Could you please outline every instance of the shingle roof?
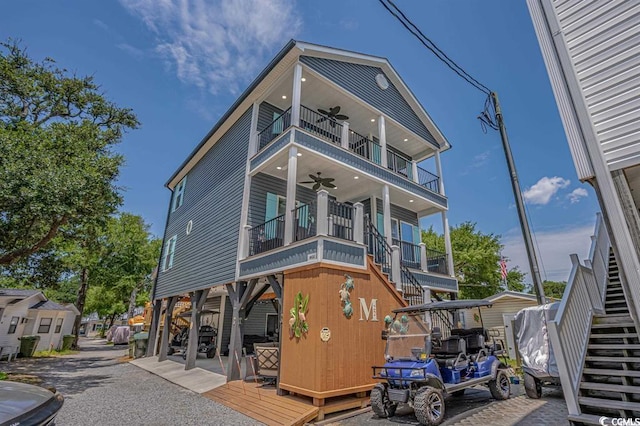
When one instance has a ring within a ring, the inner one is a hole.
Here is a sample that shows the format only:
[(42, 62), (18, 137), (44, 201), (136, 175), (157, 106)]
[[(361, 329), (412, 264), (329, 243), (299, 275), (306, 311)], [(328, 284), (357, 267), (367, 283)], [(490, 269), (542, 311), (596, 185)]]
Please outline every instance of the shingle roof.
[(51, 310), (68, 310), (67, 308), (59, 304), (49, 300), (45, 301), (41, 301), (30, 307), (30, 309)]
[(25, 297), (25, 298), (33, 295), (39, 293), (39, 291), (38, 290), (16, 289), (0, 289), (0, 296), (21, 297)]

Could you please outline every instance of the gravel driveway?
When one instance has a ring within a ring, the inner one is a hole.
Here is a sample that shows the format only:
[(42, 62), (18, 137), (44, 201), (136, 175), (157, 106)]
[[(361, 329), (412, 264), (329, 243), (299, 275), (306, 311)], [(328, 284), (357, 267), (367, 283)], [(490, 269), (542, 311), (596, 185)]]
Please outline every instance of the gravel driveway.
[(44, 385), (53, 385), (65, 398), (64, 405), (56, 420), (57, 426), (150, 425), (255, 425), (256, 421), (239, 413), (120, 360), (127, 352), (124, 346), (107, 346), (104, 340), (81, 339), (81, 350), (79, 354), (58, 358), (22, 359), (9, 363), (0, 363), (0, 370), (38, 375), (45, 381)]

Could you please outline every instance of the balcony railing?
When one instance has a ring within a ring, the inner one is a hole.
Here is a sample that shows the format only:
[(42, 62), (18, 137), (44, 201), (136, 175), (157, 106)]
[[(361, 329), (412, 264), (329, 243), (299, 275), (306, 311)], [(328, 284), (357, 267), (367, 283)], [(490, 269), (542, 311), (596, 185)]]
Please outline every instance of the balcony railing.
[(373, 256), (374, 262), (380, 265), (382, 271), (388, 274), (391, 274), (392, 263), (392, 258), (391, 249), (387, 243), (385, 238), (372, 223), (368, 217), (365, 220), (365, 244), (367, 245), (368, 253)]
[(436, 250), (430, 249), (426, 249), (427, 259), (427, 270), (430, 272), (439, 273), (444, 275), (448, 275), (447, 257), (446, 253), (440, 252)]
[(403, 176), (410, 180), (413, 180), (412, 166), (412, 162), (404, 157), (395, 152), (391, 150), (387, 150), (387, 167), (394, 172)]
[(346, 240), (353, 241), (354, 239), (354, 221), (355, 215), (353, 206), (348, 204), (340, 203), (330, 199), (328, 203), (328, 227), (329, 235)]
[(342, 125), (332, 118), (314, 111), (302, 105), (300, 107), (300, 127), (310, 132), (318, 135), (336, 144), (341, 144)]
[(400, 248), (401, 261), (404, 266), (411, 268), (417, 269), (421, 269), (421, 261), (420, 246), (406, 241), (401, 241), (397, 239), (393, 239), (393, 244), (399, 246)]
[(349, 150), (360, 156), (365, 158), (370, 161), (380, 165), (382, 163), (381, 150), (381, 146), (367, 137), (361, 135), (353, 131), (349, 131)]
[(249, 242), (249, 255), (255, 255), (284, 246), (284, 225), (285, 215), (281, 215), (262, 224), (256, 226), (250, 229)]
[(312, 237), (316, 235), (316, 203), (310, 203), (299, 206), (294, 210), (294, 214), (293, 216), (295, 220), (294, 229), (294, 241), (300, 241)]
[(267, 145), (291, 125), (291, 108), (289, 108), (278, 117), (259, 133), (258, 137), (259, 145), (259, 150), (263, 149)]
[(438, 176), (427, 171), (417, 166), (418, 176), (417, 183), (433, 192), (438, 193), (440, 192), (439, 183), (439, 178)]

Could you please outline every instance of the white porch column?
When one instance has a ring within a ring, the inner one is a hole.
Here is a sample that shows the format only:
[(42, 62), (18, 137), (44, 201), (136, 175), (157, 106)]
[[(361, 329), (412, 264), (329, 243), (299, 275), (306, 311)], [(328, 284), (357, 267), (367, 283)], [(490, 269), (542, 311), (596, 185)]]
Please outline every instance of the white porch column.
[(294, 225), (295, 219), (293, 212), (295, 208), (296, 194), (297, 166), (298, 152), (297, 147), (293, 146), (289, 148), (288, 171), (286, 197), (286, 207), (284, 233), (284, 245), (289, 245), (293, 240)]
[(349, 127), (350, 126), (348, 122), (344, 121), (342, 124), (341, 143), (342, 148), (349, 150)]
[(386, 168), (388, 165), (387, 153), (386, 130), (385, 119), (383, 115), (380, 115), (378, 119), (378, 136), (381, 149), (381, 158), (382, 166)]
[(439, 188), (439, 193), (444, 196), (445, 194), (445, 190), (442, 172), (442, 169), (440, 157), (440, 152), (436, 150), (435, 156), (436, 168), (436, 172), (438, 176)]
[(301, 92), (302, 64), (298, 63), (294, 66), (293, 79), (292, 101), (291, 112), (291, 126), (299, 126), (300, 114)]
[(412, 170), (413, 180), (415, 183), (419, 183), (418, 168), (417, 161), (413, 160), (415, 161), (412, 161)]
[(240, 255), (240, 259), (246, 259), (250, 254), (251, 235), (251, 231), (252, 227), (246, 224), (243, 227), (242, 237), (239, 242), (240, 247), (239, 251)]
[(393, 244), (392, 233), (391, 217), (390, 208), (390, 202), (389, 187), (386, 183), (383, 187), (382, 195), (383, 213), (384, 235), (390, 247)]
[(254, 103), (253, 105), (250, 134), (248, 158), (250, 158), (258, 152), (259, 146), (259, 141), (258, 139), (259, 135), (257, 127), (258, 126), (259, 110), (259, 103)]
[(447, 211), (442, 211), (441, 216), (442, 214), (442, 223), (444, 234), (445, 249), (447, 258), (447, 264), (448, 272), (451, 277), (455, 277), (453, 257), (449, 226), (447, 215)]
[(420, 251), (420, 269), (424, 271), (428, 271), (427, 255), (426, 248), (426, 244), (422, 242), (419, 243)]
[(400, 261), (401, 263), (400, 247), (397, 245), (392, 245), (391, 248), (392, 252), (391, 261), (391, 278), (394, 282), (397, 290), (402, 291), (401, 270), (401, 266)]
[(360, 244), (364, 244), (364, 204), (358, 202), (353, 205), (354, 206), (353, 231), (354, 235), (353, 237), (355, 242)]
[(317, 235), (328, 235), (328, 191), (324, 190), (317, 191), (317, 199), (316, 214), (317, 218), (316, 225), (316, 229)]

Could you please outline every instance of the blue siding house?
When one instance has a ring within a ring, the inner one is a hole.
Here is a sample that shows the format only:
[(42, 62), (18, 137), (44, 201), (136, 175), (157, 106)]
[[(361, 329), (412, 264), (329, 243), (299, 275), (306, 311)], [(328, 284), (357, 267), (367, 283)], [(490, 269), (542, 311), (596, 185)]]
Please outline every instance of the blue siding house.
[[(454, 299), (459, 287), (453, 269), (447, 219), (448, 204), (442, 177), (440, 154), (451, 147), (421, 105), (386, 59), (292, 40), (287, 44), (211, 130), (167, 182), (171, 195), (160, 268), (153, 294), (154, 309), (149, 352), (165, 360), (171, 325), (171, 313), (178, 299), (189, 296), (193, 305), (191, 338), (197, 338), (200, 308), (213, 306), (219, 313), (217, 350), (224, 354), (251, 348), (247, 343), (261, 338), (277, 340), (282, 319), (282, 295), (286, 274), (290, 269), (317, 264), (361, 270), (373, 267), (366, 261), (370, 257), (408, 303), (422, 303), (439, 293)], [(420, 218), (440, 214), (445, 230), (446, 252), (439, 252), (421, 242)], [(193, 367), (197, 354), (189, 348), (186, 368)], [(237, 377), (237, 367), (230, 361), (228, 377)], [(434, 170), (427, 170), (421, 166), (428, 159)], [(261, 308), (252, 309), (259, 299)]]

